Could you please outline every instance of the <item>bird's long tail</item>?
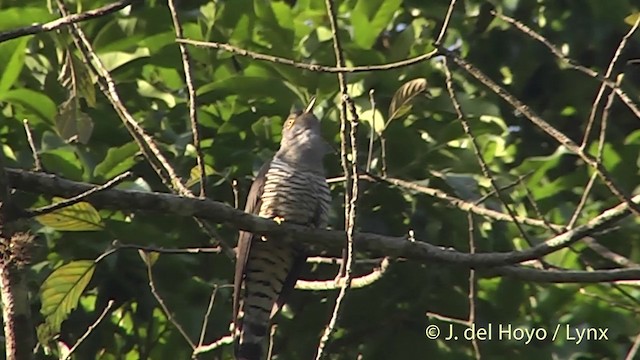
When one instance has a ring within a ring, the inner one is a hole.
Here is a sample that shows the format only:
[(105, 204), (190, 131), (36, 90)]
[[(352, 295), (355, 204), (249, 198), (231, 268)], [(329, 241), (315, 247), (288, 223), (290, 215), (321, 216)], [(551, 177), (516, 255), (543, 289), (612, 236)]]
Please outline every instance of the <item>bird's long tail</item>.
[[(292, 248), (254, 239), (252, 243), (248, 261), (246, 266), (242, 298), (234, 329), (235, 335), (235, 355), (237, 360), (263, 360), (268, 338), (270, 319), (277, 312), (279, 305), (279, 300), (284, 288), (293, 287), (285, 283), (289, 282), (290, 272), (296, 257), (296, 253)], [(295, 278), (292, 284), (295, 285)]]

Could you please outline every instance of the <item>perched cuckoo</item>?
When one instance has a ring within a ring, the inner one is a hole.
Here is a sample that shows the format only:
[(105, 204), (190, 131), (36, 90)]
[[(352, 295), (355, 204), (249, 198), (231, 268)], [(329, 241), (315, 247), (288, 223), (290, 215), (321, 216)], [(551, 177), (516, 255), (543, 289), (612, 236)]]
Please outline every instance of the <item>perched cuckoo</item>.
[[(323, 227), (327, 225), (330, 202), (330, 193), (324, 173), (323, 158), (331, 149), (321, 136), (320, 122), (312, 113), (313, 99), (304, 112), (295, 112), (289, 115), (283, 126), (280, 147), (274, 157), (262, 167), (252, 185), (248, 195), (245, 211), (265, 218), (314, 227)], [(286, 296), (294, 287), (300, 271), (306, 260), (304, 253), (296, 247), (241, 231), (238, 239), (237, 256), (234, 284), (234, 320), (235, 354), (237, 360), (262, 360), (266, 356), (265, 352), (271, 320), (283, 304)]]

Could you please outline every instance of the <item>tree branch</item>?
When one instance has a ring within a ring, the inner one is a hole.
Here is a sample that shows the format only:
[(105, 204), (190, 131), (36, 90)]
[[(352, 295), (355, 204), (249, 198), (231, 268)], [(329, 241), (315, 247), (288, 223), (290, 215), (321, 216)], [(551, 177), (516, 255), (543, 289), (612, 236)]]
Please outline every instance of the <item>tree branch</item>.
[[(121, 209), (132, 211), (147, 211), (176, 216), (193, 216), (229, 225), (239, 229), (274, 238), (282, 237), (277, 241), (294, 242), (303, 245), (317, 253), (326, 252), (339, 255), (346, 239), (345, 231), (316, 229), (285, 223), (279, 224), (274, 221), (249, 214), (225, 204), (207, 199), (187, 198), (171, 194), (112, 189), (107, 189), (87, 196), (85, 200), (98, 208)], [(475, 268), (482, 267), (510, 265), (536, 259), (568, 246), (589, 235), (603, 231), (622, 219), (628, 217), (631, 212), (627, 203), (623, 202), (605, 211), (585, 224), (563, 232), (535, 246), (522, 251), (465, 253), (432, 245), (423, 241), (410, 241), (404, 236), (388, 236), (370, 233), (354, 233), (354, 245), (356, 251), (374, 256), (437, 261)], [(67, 197), (71, 197), (88, 190), (95, 185), (67, 180), (53, 175), (14, 169), (7, 169), (10, 186), (16, 189), (35, 193)], [(630, 199), (637, 204), (640, 203), (640, 194)]]

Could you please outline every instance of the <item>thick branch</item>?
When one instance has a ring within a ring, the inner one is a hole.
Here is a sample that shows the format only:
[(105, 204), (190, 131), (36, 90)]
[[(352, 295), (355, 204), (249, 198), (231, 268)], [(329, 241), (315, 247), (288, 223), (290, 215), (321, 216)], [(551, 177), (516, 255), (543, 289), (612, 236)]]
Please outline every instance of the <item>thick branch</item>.
[(28, 257), (28, 251), (32, 238), (31, 234), (16, 232), (14, 222), (16, 215), (9, 190), (10, 186), (10, 181), (3, 166), (4, 160), (2, 151), (0, 153), (0, 286), (2, 306), (2, 314), (4, 326), (5, 353), (7, 360), (24, 359), (31, 359), (33, 346), (33, 330), (31, 324), (28, 294), (24, 272), (24, 266)]
[[(346, 238), (345, 231), (313, 229), (287, 223), (279, 224), (271, 220), (249, 214), (222, 203), (206, 199), (186, 198), (170, 194), (110, 189), (89, 195), (85, 200), (97, 207), (133, 211), (149, 211), (163, 213), (167, 215), (192, 216), (227, 224), (236, 228), (262, 235), (278, 235), (272, 238), (282, 237), (281, 241), (301, 243), (315, 251), (327, 251), (334, 254), (339, 254)], [(368, 253), (374, 256), (400, 257), (409, 259), (438, 261), (471, 267), (509, 265), (540, 258), (559, 249), (569, 246), (585, 236), (605, 230), (631, 213), (626, 202), (607, 210), (587, 223), (549, 239), (542, 243), (528, 249), (519, 251), (469, 254), (443, 248), (421, 241), (411, 241), (403, 236), (387, 236), (369, 233), (354, 233), (355, 251)], [(95, 185), (65, 180), (54, 175), (38, 173), (23, 170), (7, 169), (11, 187), (24, 191), (66, 197), (70, 197), (90, 189)], [(640, 194), (631, 199), (636, 203), (640, 203)]]

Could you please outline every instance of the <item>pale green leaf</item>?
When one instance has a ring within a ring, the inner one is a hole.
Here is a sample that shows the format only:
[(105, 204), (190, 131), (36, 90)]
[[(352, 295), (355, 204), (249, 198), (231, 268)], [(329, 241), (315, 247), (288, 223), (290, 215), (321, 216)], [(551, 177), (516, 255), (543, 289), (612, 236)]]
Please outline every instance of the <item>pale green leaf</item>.
[(2, 63), (2, 70), (0, 73), (0, 94), (10, 89), (17, 79), (21, 72), (25, 62), (25, 55), (28, 38), (23, 38), (0, 43), (0, 63)]
[(62, 323), (77, 306), (80, 297), (90, 281), (95, 270), (95, 262), (91, 260), (80, 260), (71, 262), (56, 269), (49, 275), (40, 288), (41, 308), (40, 312), (44, 316), (46, 325), (38, 331), (39, 335), (46, 337), (59, 332)]
[[(44, 225), (60, 231), (95, 231), (104, 229), (101, 218), (97, 210), (90, 204), (86, 202), (80, 202), (43, 215), (35, 217), (37, 221)], [(53, 199), (54, 203), (65, 200), (57, 197)]]

